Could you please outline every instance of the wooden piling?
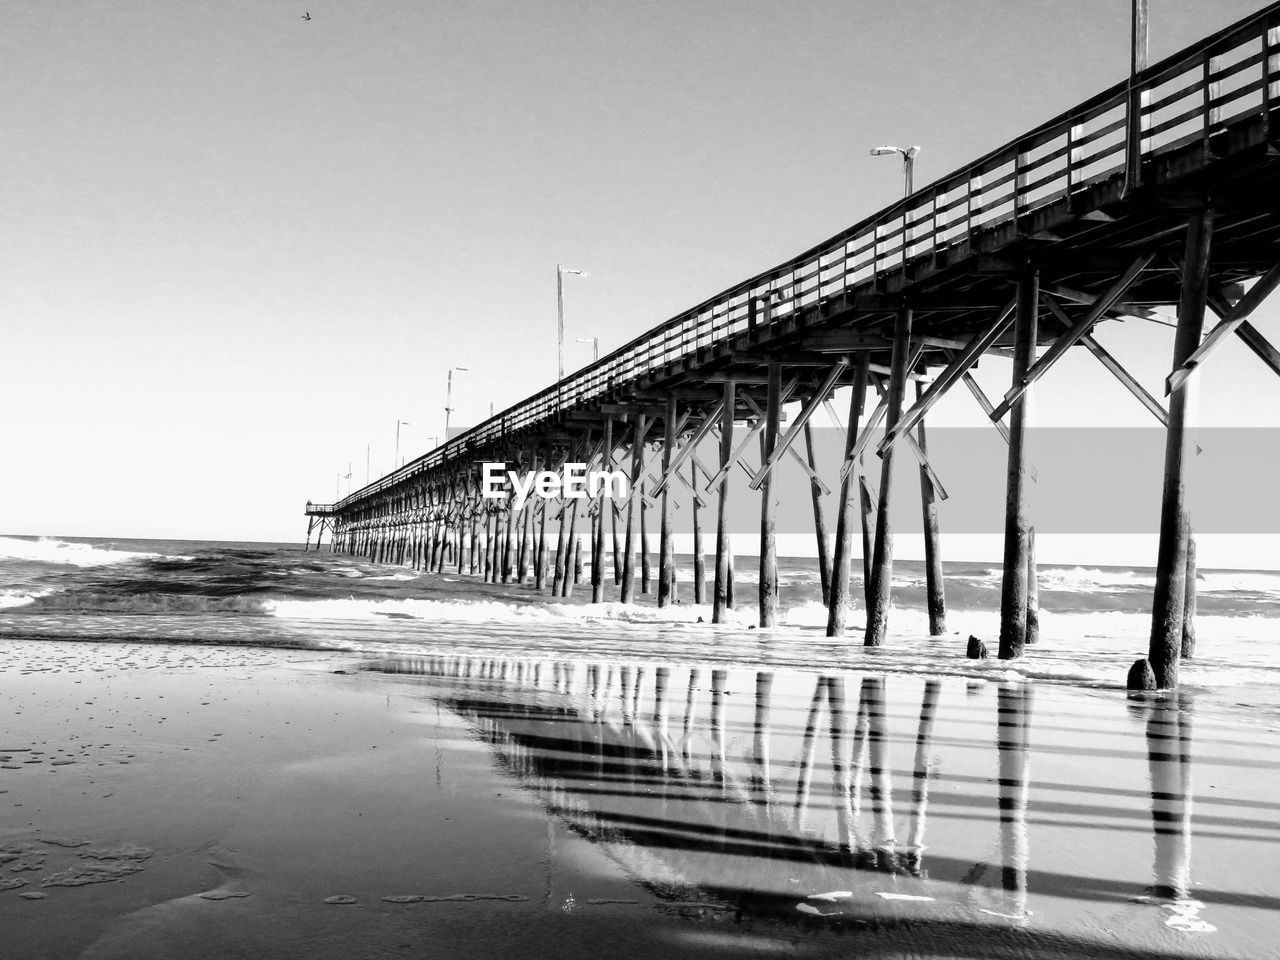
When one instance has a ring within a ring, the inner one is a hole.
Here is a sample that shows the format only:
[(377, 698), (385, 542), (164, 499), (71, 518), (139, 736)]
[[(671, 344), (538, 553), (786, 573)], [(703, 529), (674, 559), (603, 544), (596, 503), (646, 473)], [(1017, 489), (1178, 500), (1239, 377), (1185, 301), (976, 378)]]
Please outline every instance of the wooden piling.
[[(595, 529), (595, 548), (593, 556), (591, 575), (592, 587), (592, 603), (599, 603), (603, 601), (603, 585), (605, 541), (605, 510), (612, 514), (610, 491), (602, 484), (597, 500), (598, 508)], [(606, 416), (604, 420), (603, 448), (605, 469), (610, 470), (613, 464), (613, 418)]]
[(874, 551), (876, 506), (865, 477), (862, 473), (863, 464), (859, 461), (859, 491), (861, 530), (864, 604), (869, 609), (872, 603), (872, 579), (871, 574)]
[[(1190, 534), (1186, 471), (1194, 455), (1194, 431), (1187, 429), (1188, 415), (1195, 407), (1196, 378), (1190, 378), (1169, 396), (1159, 545), (1148, 659), (1160, 689), (1171, 689), (1177, 686), (1185, 620), (1188, 541)], [(1210, 256), (1213, 228), (1213, 210), (1207, 207), (1189, 217), (1172, 366), (1177, 371), (1201, 343), (1210, 275)]]
[(697, 490), (698, 476), (697, 463), (690, 463), (691, 480), (693, 488), (692, 501), (693, 549), (693, 577), (694, 603), (700, 605), (705, 602), (705, 559), (701, 515), (700, 496)]
[[(670, 511), (670, 492), (672, 483), (668, 482), (663, 485), (661, 497), (658, 607), (664, 607), (673, 600), (673, 590), (675, 577), (674, 558), (674, 547), (672, 537)], [(675, 430), (677, 403), (675, 397), (668, 397), (664, 417), (664, 441), (662, 457), (662, 477), (668, 473), (676, 441)]]
[[(945, 594), (937, 510), (937, 497), (927, 469), (922, 462), (919, 469), (922, 509), (927, 605), (931, 636), (939, 636), (946, 633)], [(917, 441), (921, 451), (927, 456), (927, 445), (925, 423), (922, 417), (917, 427)], [(923, 384), (917, 381), (915, 385), (915, 394), (918, 402), (923, 394)]]
[[(849, 468), (842, 479), (837, 512), (837, 522), (828, 609), (827, 636), (844, 636), (849, 601), (851, 562), (855, 516), (854, 486), (858, 484), (858, 470)], [(846, 465), (855, 446), (864, 405), (869, 373), (869, 359), (867, 353), (861, 353), (855, 371), (851, 394), (844, 457)]]
[(620, 600), (624, 603), (632, 603), (634, 592), (634, 548), (633, 539), (634, 519), (636, 500), (642, 498), (637, 488), (643, 463), (643, 452), (644, 438), (648, 426), (646, 414), (633, 414), (634, 422), (632, 442), (631, 489), (627, 509), (625, 524), (625, 541)]
[(620, 585), (622, 577), (622, 554), (620, 537), (618, 525), (618, 509), (611, 499), (609, 503), (609, 514), (611, 519), (612, 541), (612, 561), (615, 586)]
[(1194, 657), (1196, 640), (1195, 623), (1197, 604), (1197, 577), (1196, 540), (1194, 534), (1189, 531), (1187, 545), (1184, 612), (1181, 657), (1187, 660)]
[[(530, 552), (533, 543), (533, 536), (532, 523), (534, 508), (534, 501), (527, 498), (521, 509), (522, 515), (522, 530), (519, 547), (518, 559), (517, 582), (522, 584), (527, 581)], [(539, 460), (535, 457), (532, 462), (531, 470), (536, 473), (539, 465)]]
[(1033, 525), (1029, 530), (1028, 547), (1027, 599), (1027, 620), (1026, 645), (1034, 645), (1038, 643), (1039, 635), (1038, 571), (1036, 557), (1036, 532)]
[[(1021, 658), (1026, 643), (1030, 528), (1030, 512), (1027, 500), (1027, 462), (1026, 451), (1030, 390), (1026, 390), (1010, 407), (1006, 502), (1006, 511), (999, 648), (999, 659)], [(1025, 265), (1018, 276), (1014, 332), (1015, 338), (1012, 377), (1013, 387), (1020, 386), (1033, 362), (1037, 336), (1039, 301), (1039, 273), (1037, 267)]]
[[(828, 605), (830, 601), (831, 561), (829, 550), (827, 527), (822, 504), (822, 491), (816, 480), (810, 477), (810, 489), (813, 508), (822, 599), (823, 605)], [(817, 473), (817, 468), (811, 423), (806, 422), (803, 428), (807, 460), (810, 469)]]
[[(723, 623), (727, 609), (731, 608), (730, 585), (731, 546), (729, 542), (728, 513), (728, 496), (731, 479), (731, 472), (724, 477), (719, 488), (716, 537), (716, 557), (712, 623)], [(733, 380), (725, 380), (720, 442), (720, 468), (724, 469), (729, 463), (733, 450), (733, 433), (736, 403), (736, 388)]]
[(565, 508), (568, 512), (568, 539), (565, 546), (560, 596), (567, 597), (571, 595), (573, 585), (577, 582), (575, 578), (575, 555), (578, 541), (577, 524), (580, 499), (565, 497)]
[[(769, 471), (761, 487), (760, 571), (759, 576), (759, 627), (771, 628), (777, 625), (778, 605), (778, 594), (776, 532), (777, 501), (773, 489), (773, 472)], [(782, 403), (781, 363), (771, 361), (768, 365), (768, 385), (765, 428), (762, 438), (761, 464), (767, 464), (777, 445)]]
[(538, 532), (534, 563), (535, 588), (541, 591), (545, 585), (546, 567), (546, 523), (549, 500), (537, 497), (537, 509), (539, 513)]
[(640, 516), (641, 582), (641, 592), (645, 595), (650, 594), (651, 578), (651, 560), (650, 543), (647, 524), (647, 516), (649, 509), (649, 505), (645, 495), (645, 484), (643, 480), (639, 482)]
[(508, 492), (504, 505), (505, 519), (505, 530), (503, 540), (502, 583), (508, 583), (512, 580), (516, 564), (516, 550), (515, 521), (514, 498), (512, 493)]
[[(864, 646), (881, 646), (886, 638), (891, 592), (893, 539), (890, 524), (890, 505), (895, 445), (891, 445), (882, 453), (881, 476), (875, 531), (870, 593)], [(885, 422), (886, 431), (892, 430), (901, 415), (905, 390), (912, 317), (911, 309), (903, 308), (896, 314)]]

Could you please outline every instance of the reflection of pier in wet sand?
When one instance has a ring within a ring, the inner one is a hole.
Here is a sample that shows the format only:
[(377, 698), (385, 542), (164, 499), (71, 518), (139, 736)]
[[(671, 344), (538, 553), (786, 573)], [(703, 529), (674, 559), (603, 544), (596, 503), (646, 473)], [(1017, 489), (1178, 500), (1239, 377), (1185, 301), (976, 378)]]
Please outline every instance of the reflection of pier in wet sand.
[[(472, 723), (495, 757), (554, 816), (594, 843), (675, 912), (742, 923), (781, 920), (844, 931), (894, 930), (923, 955), (989, 955), (984, 949), (1034, 942), (1034, 956), (1134, 957), (1220, 955), (1218, 932), (1229, 918), (1235, 938), (1263, 938), (1280, 898), (1272, 893), (1280, 872), (1266, 864), (1272, 883), (1256, 882), (1257, 864), (1274, 862), (1280, 827), (1268, 800), (1233, 800), (1223, 793), (1196, 798), (1208, 808), (1199, 818), (1201, 840), (1249, 851), (1255, 869), (1238, 875), (1214, 862), (1215, 877), (1192, 875), (1192, 733), (1190, 705), (1174, 700), (1128, 707), (1078, 694), (1040, 690), (1034, 717), (1029, 686), (911, 678), (618, 663), (545, 663), (448, 656), (371, 662), (367, 669), (422, 677), (428, 696)], [(1280, 749), (1236, 746), (1212, 734), (1210, 766), (1217, 782), (1241, 777), (1250, 765), (1280, 765)], [(1132, 728), (1136, 722), (1146, 731), (1146, 751), (1135, 747)], [(971, 935), (973, 954), (955, 947)]]

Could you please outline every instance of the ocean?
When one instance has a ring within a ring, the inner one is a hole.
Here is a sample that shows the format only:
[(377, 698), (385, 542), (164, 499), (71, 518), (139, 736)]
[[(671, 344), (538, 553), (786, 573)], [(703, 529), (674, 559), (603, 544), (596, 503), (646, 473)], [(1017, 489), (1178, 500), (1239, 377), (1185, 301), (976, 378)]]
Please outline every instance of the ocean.
[[(484, 584), (474, 575), (423, 573), (289, 544), (156, 540), (2, 537), (0, 541), (0, 637), (275, 646), (411, 655), (467, 650), (499, 656), (568, 656), (610, 653), (622, 657), (799, 667), (826, 665), (907, 673), (1031, 679), (1105, 688), (1122, 688), (1128, 666), (1146, 651), (1154, 573), (1150, 568), (1040, 565), (1041, 642), (1020, 662), (965, 660), (965, 640), (973, 633), (995, 648), (999, 617), (1001, 570), (990, 563), (949, 562), (944, 565), (949, 634), (929, 637), (921, 562), (895, 562), (890, 642), (878, 651), (861, 647), (861, 561), (854, 560), (848, 635), (842, 639), (827, 639), (817, 561), (803, 558), (780, 558), (781, 627), (755, 631), (756, 557), (736, 558), (737, 605), (728, 624), (712, 626), (709, 607), (692, 604), (691, 557), (678, 555), (677, 604), (662, 609), (637, 586), (635, 605), (589, 603), (589, 585), (579, 585), (568, 600), (540, 596), (531, 584)], [(1197, 654), (1181, 668), (1185, 690), (1271, 711), (1280, 670), (1273, 637), (1280, 622), (1280, 571), (1200, 570), (1198, 576)], [(609, 597), (616, 596), (610, 565), (605, 578)]]
[(264, 957), (610, 957), (873, 956), (1251, 960), (1275, 954), (1280, 726), (1271, 638), (1280, 610), (1280, 574), (1201, 570), (1197, 651), (1178, 694), (1133, 700), (1122, 689), (1129, 662), (1145, 651), (1151, 571), (1132, 567), (1041, 567), (1042, 641), (1018, 662), (966, 660), (967, 634), (995, 637), (1000, 573), (988, 564), (948, 563), (949, 634), (927, 636), (921, 565), (897, 563), (889, 645), (863, 649), (857, 608), (847, 638), (827, 639), (815, 561), (780, 559), (782, 626), (755, 630), (753, 558), (737, 558), (738, 610), (723, 626), (691, 602), (685, 557), (676, 606), (588, 604), (589, 589), (552, 601), (527, 586), (424, 573), (285, 544), (0, 537), (0, 913), (8, 953), (21, 960)]

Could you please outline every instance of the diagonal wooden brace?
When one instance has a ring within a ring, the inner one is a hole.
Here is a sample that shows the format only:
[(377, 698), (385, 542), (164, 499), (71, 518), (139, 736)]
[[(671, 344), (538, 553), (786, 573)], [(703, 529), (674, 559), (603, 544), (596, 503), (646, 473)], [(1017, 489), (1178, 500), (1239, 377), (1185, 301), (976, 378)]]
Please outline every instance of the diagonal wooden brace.
[[(1168, 423), (1168, 413), (1160, 403), (1122, 366), (1118, 360), (1089, 334), (1085, 334), (1080, 341), (1099, 361), (1110, 372), (1166, 427)], [(1068, 329), (1072, 326), (1072, 321), (1062, 308), (1051, 299), (1046, 299), (1045, 303), (1049, 311)]]
[[(909, 448), (929, 478), (939, 499), (946, 500), (949, 496), (916, 438), (913, 434), (908, 433), (903, 436)], [(872, 375), (871, 380), (880, 396), (882, 403), (887, 404), (888, 392), (883, 380), (878, 376)]]
[(1028, 370), (1020, 382), (1009, 390), (993, 412), (992, 419), (1001, 419), (1017, 400), (1063, 356), (1069, 348), (1079, 342), (1092, 328), (1120, 299), (1155, 257), (1153, 251), (1139, 255), (1126, 270), (1108, 289), (1098, 296), (1085, 314), (1070, 329), (1060, 336), (1040, 358)]
[(1015, 302), (1009, 302), (988, 326), (974, 334), (966, 346), (934, 381), (888, 433), (877, 447), (878, 452), (882, 454), (901, 436), (908, 433), (957, 381), (994, 343), (1012, 324)]
[[(715, 403), (707, 413), (702, 423), (694, 434), (671, 459), (668, 469), (655, 485), (652, 491), (647, 491), (647, 496), (655, 497), (661, 494), (673, 475), (680, 475), (680, 470), (694, 453), (697, 447), (720, 420), (725, 402), (721, 399)], [(687, 412), (681, 422), (682, 427), (690, 416)]]
[(1254, 310), (1280, 283), (1280, 263), (1277, 263), (1260, 278), (1228, 312), (1180, 367), (1172, 372), (1166, 380), (1166, 395), (1182, 387), (1192, 375), (1197, 367), (1203, 364), (1218, 348), (1225, 339), (1238, 329)]
[[(734, 464), (739, 462), (751, 442), (765, 428), (764, 415), (747, 393), (742, 392), (741, 397), (757, 415), (756, 421), (731, 455), (728, 461), (714, 474), (703, 489), (708, 493), (715, 493), (727, 477)], [(798, 384), (798, 378), (793, 378), (784, 388), (782, 392), (781, 403), (785, 404)], [(748, 476), (754, 476), (748, 469)]]
[(848, 361), (845, 359), (834, 365), (818, 389), (802, 407), (800, 412), (749, 485), (751, 490), (758, 490), (783, 456), (791, 449), (794, 442), (820, 405), (827, 400), (839, 379), (848, 368)]
[[(830, 489), (816, 472), (811, 468), (803, 457), (792, 447), (786, 451), (792, 458), (820, 489), (823, 495), (830, 495)], [(757, 416), (757, 423), (763, 423), (764, 414), (751, 398), (744, 396), (744, 400)], [(753, 472), (742, 464), (744, 470), (748, 475), (750, 489), (759, 489), (754, 485), (756, 480), (760, 475), (759, 471)]]

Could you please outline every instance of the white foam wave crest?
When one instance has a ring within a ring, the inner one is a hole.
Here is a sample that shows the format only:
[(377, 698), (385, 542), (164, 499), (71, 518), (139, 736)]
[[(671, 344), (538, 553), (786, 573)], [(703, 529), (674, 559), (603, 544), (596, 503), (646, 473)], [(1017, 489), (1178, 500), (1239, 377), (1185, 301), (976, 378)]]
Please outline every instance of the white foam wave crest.
[(1280, 573), (1272, 573), (1257, 571), (1227, 571), (1215, 572), (1201, 572), (1197, 580), (1197, 590), (1202, 593), (1223, 592), (1239, 592), (1280, 594)]
[(1071, 568), (1041, 568), (1038, 572), (1038, 582), (1041, 589), (1058, 590), (1078, 590), (1096, 587), (1148, 587), (1154, 585), (1154, 575), (1135, 571), (1115, 569), (1104, 569), (1085, 567)]
[(11, 592), (0, 592), (0, 609), (8, 609), (25, 606), (32, 603), (39, 597), (44, 595), (43, 591), (32, 594), (28, 594)]
[(92, 567), (116, 564), (133, 560), (155, 558), (161, 555), (150, 553), (106, 549), (96, 546), (44, 538), (32, 541), (8, 537), (0, 537), (0, 559), (7, 559), (42, 562), (80, 567)]

